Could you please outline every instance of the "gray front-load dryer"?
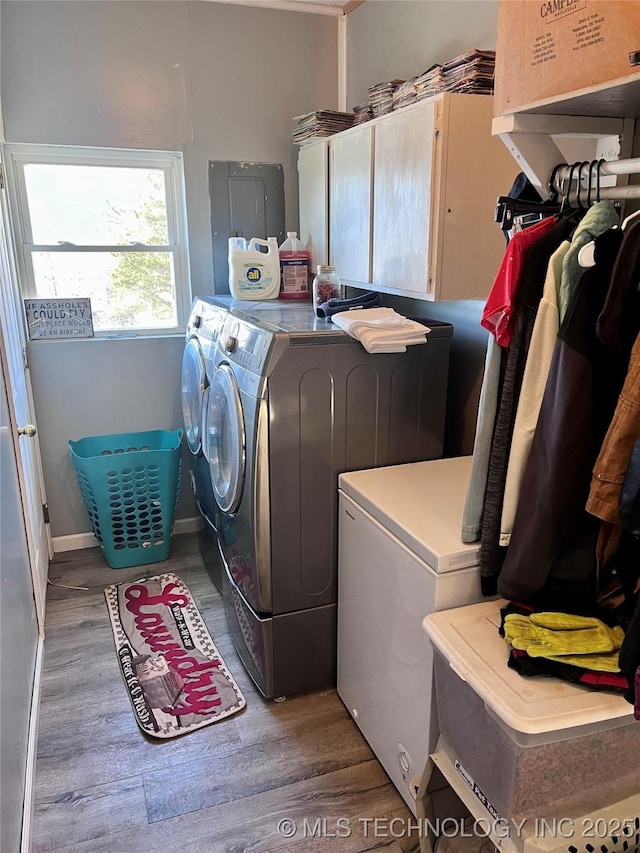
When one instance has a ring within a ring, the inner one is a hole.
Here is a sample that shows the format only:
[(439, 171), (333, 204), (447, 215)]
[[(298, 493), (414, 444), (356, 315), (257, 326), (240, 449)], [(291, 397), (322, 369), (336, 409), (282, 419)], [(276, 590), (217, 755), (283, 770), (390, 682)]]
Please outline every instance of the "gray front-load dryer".
[(451, 325), (434, 323), (426, 344), (410, 346), (405, 353), (371, 355), (357, 342), (325, 320), (314, 317), (312, 307), (277, 303), (232, 303), (219, 336), (204, 428), (214, 494), (221, 512), (219, 543), (224, 562), (223, 595), (231, 635), (247, 670), (264, 696), (286, 696), (335, 684), (337, 587), (337, 476), (344, 471), (430, 459), (442, 455)]
[(182, 405), (185, 439), (189, 454), (191, 480), (197, 507), (204, 521), (200, 537), (200, 549), (207, 569), (216, 586), (222, 590), (222, 567), (217, 540), (217, 530), (219, 523), (219, 511), (215, 500), (211, 483), (208, 462), (204, 455), (203, 436), (203, 419), (206, 412), (206, 403), (214, 368), (214, 356), (217, 338), (227, 312), (227, 304), (222, 297), (202, 297), (194, 299), (187, 327), (182, 361), (181, 378)]

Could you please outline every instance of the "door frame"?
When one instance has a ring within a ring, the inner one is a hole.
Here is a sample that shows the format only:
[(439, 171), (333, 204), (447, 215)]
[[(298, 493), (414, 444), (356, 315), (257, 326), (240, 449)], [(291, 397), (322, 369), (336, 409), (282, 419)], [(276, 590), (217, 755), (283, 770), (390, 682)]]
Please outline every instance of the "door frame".
[[(27, 538), (40, 635), (44, 637), (44, 626), (48, 564), (54, 555), (49, 523), (45, 520), (42, 533), (40, 521), (32, 517), (27, 496), (30, 488), (36, 491), (43, 511), (47, 504), (39, 440), (38, 436), (22, 439), (33, 442), (33, 471), (25, 470), (19, 444), (20, 438), (16, 429), (22, 425), (17, 423), (12, 377), (23, 372), (26, 389), (27, 403), (32, 423), (36, 423), (32, 389), (27, 357), (26, 334), (15, 261), (9, 229), (9, 214), (6, 189), (2, 180), (0, 189), (0, 353), (7, 391), (11, 421), (14, 425), (13, 438)], [(38, 565), (36, 556), (39, 552), (47, 564)], [(0, 156), (1, 177), (4, 167)], [(42, 535), (45, 540), (39, 542)]]

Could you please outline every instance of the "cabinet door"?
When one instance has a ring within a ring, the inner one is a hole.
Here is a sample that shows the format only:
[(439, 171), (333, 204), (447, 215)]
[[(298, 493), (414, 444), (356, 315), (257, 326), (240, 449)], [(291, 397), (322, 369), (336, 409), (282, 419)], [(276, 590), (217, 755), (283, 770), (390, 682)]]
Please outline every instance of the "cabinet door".
[(336, 268), (336, 272), (342, 281), (365, 283), (370, 283), (371, 219), (372, 207), (372, 128), (365, 125), (348, 131), (330, 141), (330, 250), (331, 262)]
[(431, 221), (433, 201), (435, 126), (435, 103), (429, 102), (387, 117), (377, 124), (375, 134), (374, 212), (373, 245), (373, 283), (381, 289), (419, 295), (424, 298), (434, 288), (429, 271), (430, 263)]
[(304, 146), (300, 149), (298, 159), (299, 185), (299, 208), (300, 238), (311, 254), (311, 270), (315, 272), (315, 265), (328, 263), (328, 143), (325, 141)]

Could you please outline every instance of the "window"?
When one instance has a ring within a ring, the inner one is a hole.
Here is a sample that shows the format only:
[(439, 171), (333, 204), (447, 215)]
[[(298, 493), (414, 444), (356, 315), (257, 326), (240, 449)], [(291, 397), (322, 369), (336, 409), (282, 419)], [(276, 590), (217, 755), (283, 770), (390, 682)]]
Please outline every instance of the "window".
[(23, 145), (5, 145), (4, 150), (16, 248), (24, 298), (90, 298), (96, 335), (175, 333), (185, 328), (190, 306), (182, 157), (181, 153)]

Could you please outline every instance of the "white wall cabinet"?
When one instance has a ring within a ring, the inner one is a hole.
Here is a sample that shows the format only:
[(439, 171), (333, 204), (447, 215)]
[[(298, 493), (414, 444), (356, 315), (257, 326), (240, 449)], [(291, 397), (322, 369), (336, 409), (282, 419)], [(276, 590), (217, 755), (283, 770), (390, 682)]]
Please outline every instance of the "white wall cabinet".
[(329, 188), (330, 206), (329, 210), (330, 260), (342, 281), (347, 282), (351, 281), (367, 284), (371, 281), (372, 224), (372, 195), (373, 129), (368, 123), (334, 135), (329, 142), (330, 159), (329, 172)]
[(305, 146), (300, 149), (298, 161), (299, 183), (299, 205), (300, 239), (311, 254), (312, 274), (318, 264), (327, 265), (329, 256), (328, 183), (328, 139)]
[(419, 297), (433, 291), (433, 280), (431, 244), (431, 216), (435, 175), (434, 160), (439, 102), (429, 102), (416, 109), (393, 113), (375, 128), (375, 157), (373, 225), (373, 281), (376, 285), (395, 292), (408, 291)]
[[(329, 257), (343, 283), (431, 301), (486, 298), (504, 250), (504, 237), (493, 219), (497, 195), (506, 194), (518, 170), (512, 158), (491, 134), (492, 99), (486, 96), (445, 93), (329, 137)], [(302, 231), (311, 226), (309, 201), (301, 178), (300, 210)]]

